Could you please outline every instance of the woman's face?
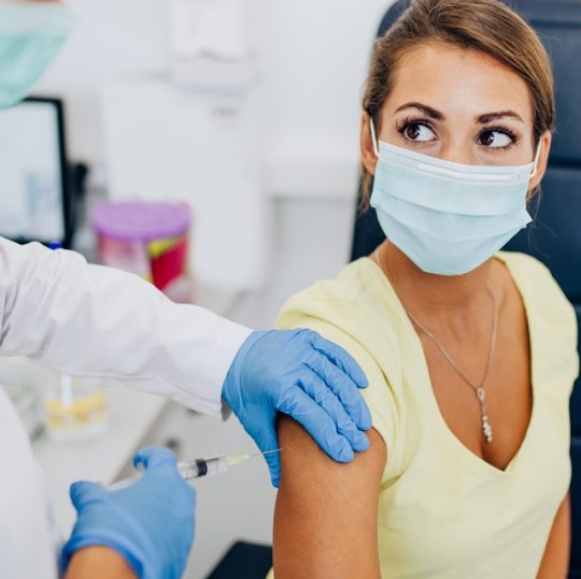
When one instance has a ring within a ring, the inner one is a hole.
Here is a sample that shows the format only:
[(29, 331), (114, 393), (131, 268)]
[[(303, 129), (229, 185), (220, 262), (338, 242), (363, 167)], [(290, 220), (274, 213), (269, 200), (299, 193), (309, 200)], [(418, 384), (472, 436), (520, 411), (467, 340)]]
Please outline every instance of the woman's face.
[[(401, 59), (395, 72), (393, 88), (381, 111), (381, 122), (378, 136), (379, 140), (420, 153), (459, 163), (474, 165), (521, 165), (532, 162), (535, 154), (533, 109), (527, 85), (519, 75), (484, 53), (441, 44), (428, 44), (412, 50)], [(364, 162), (370, 172), (374, 172), (377, 160), (373, 152), (369, 128), (369, 119), (364, 115), (362, 134), (362, 149)], [(531, 180), (530, 189), (537, 186), (544, 172), (551, 138), (549, 132), (541, 137), (541, 151), (537, 175)]]

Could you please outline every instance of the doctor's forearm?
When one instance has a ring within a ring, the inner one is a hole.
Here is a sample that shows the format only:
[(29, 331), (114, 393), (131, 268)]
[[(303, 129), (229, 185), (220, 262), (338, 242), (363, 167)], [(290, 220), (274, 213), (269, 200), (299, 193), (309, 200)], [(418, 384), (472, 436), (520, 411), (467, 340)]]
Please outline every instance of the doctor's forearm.
[(72, 558), (65, 575), (63, 579), (138, 579), (136, 575), (124, 559), (114, 550), (104, 547), (95, 546), (79, 550)]
[(222, 385), (234, 357), (250, 333), (248, 329), (224, 319), (200, 307), (174, 304), (150, 284), (137, 276), (120, 271), (88, 264), (80, 255), (63, 250), (51, 251), (38, 244), (18, 245), (0, 237), (0, 354), (28, 356), (63, 373), (119, 379), (141, 389), (170, 397), (199, 411), (219, 417), (222, 411)]

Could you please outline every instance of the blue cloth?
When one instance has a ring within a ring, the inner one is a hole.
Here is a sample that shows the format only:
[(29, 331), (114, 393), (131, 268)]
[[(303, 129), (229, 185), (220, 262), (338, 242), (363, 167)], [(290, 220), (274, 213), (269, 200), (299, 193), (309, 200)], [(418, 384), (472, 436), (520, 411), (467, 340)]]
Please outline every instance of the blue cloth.
[[(369, 442), (363, 431), (371, 428), (371, 415), (358, 389), (366, 387), (368, 382), (361, 368), (346, 351), (309, 329), (257, 332), (250, 335), (236, 356), (226, 378), (222, 394), (223, 398), (262, 451), (278, 448), (276, 418), (278, 413), (287, 414), (300, 423), (327, 454), (337, 461), (348, 462), (354, 458), (354, 451), (361, 452), (368, 448)], [(266, 456), (273, 485), (278, 487), (280, 476), (280, 459), (277, 452)]]
[(134, 459), (134, 465), (145, 469), (144, 476), (130, 487), (116, 491), (108, 491), (98, 484), (87, 482), (78, 482), (72, 485), (70, 491), (72, 501), (79, 514), (71, 536), (64, 547), (62, 555), (62, 568), (64, 572), (71, 558), (78, 549), (96, 545), (109, 547), (122, 555), (140, 579), (179, 579), (183, 574), (194, 536), (195, 491), (183, 479), (177, 471), (175, 457), (169, 450), (161, 448), (146, 448), (138, 452)]
[(75, 19), (70, 9), (65, 6), (42, 3), (20, 2), (0, 2), (0, 109), (9, 107), (22, 100), (56, 55), (75, 23)]

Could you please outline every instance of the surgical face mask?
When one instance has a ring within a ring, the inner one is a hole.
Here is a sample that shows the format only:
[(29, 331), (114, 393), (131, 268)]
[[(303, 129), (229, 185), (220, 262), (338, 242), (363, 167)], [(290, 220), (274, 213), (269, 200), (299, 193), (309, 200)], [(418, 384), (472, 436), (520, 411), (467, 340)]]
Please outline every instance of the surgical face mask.
[(376, 209), (379, 222), (387, 238), (424, 272), (441, 275), (461, 275), (471, 271), (493, 256), (511, 238), (532, 220), (526, 209), (526, 199), (530, 180), (536, 172), (540, 145), (533, 163), (520, 166), (474, 166), (445, 161), (382, 142), (377, 142), (372, 124), (372, 137), (378, 161), (370, 205)]
[(39, 78), (52, 60), (74, 24), (74, 18), (70, 10), (62, 6), (38, 2), (0, 0), (0, 109), (12, 106), (24, 98), (32, 86)]

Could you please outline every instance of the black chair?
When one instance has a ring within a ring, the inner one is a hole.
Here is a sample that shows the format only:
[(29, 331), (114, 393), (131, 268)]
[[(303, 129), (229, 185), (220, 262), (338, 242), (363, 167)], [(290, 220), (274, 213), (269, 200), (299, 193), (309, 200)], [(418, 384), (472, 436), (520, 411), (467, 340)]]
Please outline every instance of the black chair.
[(272, 547), (265, 545), (260, 545), (238, 541), (233, 545), (207, 578), (208, 579), (265, 579), (272, 566)]
[[(535, 208), (536, 218), (532, 226), (518, 235), (507, 245), (506, 249), (529, 253), (547, 265), (576, 310), (578, 322), (581, 323), (581, 201), (581, 70), (578, 60), (581, 54), (581, 0), (565, 2), (519, 0), (515, 6), (537, 31), (552, 59), (555, 77), (557, 109), (557, 124), (547, 173), (543, 181), (541, 195)], [(570, 404), (572, 435), (571, 453), (573, 468), (573, 478), (571, 490), (573, 537), (569, 579), (581, 579), (581, 385), (578, 379)]]
[[(513, 0), (510, 4), (525, 18), (538, 33), (551, 57), (555, 78), (557, 109), (557, 124), (547, 173), (543, 181), (541, 195), (534, 201), (531, 212), (535, 218), (532, 224), (509, 242), (505, 249), (529, 253), (543, 262), (550, 270), (575, 308), (581, 326), (581, 63), (581, 0)], [(581, 385), (578, 379), (571, 401), (571, 409), (573, 479), (571, 488), (573, 536), (569, 579), (581, 579)], [(364, 214), (359, 213), (356, 220), (352, 250), (352, 260), (370, 254), (385, 238), (373, 211)], [(409, 0), (398, 0), (386, 14), (380, 26), (378, 36), (383, 35), (409, 4)]]

